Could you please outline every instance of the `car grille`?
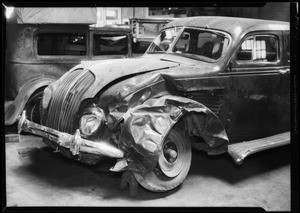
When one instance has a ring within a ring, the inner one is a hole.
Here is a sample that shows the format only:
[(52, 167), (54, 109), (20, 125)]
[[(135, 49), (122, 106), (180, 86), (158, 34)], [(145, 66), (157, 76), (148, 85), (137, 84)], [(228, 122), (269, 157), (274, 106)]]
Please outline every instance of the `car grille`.
[(60, 83), (52, 98), (48, 111), (47, 121), (46, 122), (46, 126), (50, 127), (57, 130), (64, 132), (69, 132), (67, 133), (73, 134), (74, 128), (74, 123), (77, 111), (79, 110), (80, 105), (82, 101), (83, 96), (87, 90), (93, 83), (95, 79), (93, 74), (87, 70), (78, 69), (72, 72), (65, 78)]

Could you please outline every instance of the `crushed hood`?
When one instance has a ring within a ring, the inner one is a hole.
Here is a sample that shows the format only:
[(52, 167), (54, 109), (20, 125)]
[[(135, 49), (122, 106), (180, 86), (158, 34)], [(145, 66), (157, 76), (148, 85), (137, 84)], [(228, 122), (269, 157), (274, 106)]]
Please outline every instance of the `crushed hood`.
[(140, 57), (136, 58), (116, 59), (104, 61), (95, 64), (95, 62), (90, 63), (84, 63), (84, 67), (89, 69), (95, 76), (95, 82), (86, 93), (84, 98), (91, 98), (95, 96), (97, 92), (98, 92), (104, 87), (110, 83), (116, 80), (121, 78), (143, 73), (154, 71), (167, 69), (177, 67), (181, 64), (177, 62), (163, 61), (157, 58), (149, 58)]

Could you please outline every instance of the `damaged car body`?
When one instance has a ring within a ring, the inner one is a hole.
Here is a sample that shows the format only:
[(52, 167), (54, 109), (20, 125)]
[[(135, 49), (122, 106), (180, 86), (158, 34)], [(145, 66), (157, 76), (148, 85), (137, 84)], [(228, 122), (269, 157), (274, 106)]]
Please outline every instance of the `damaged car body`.
[(57, 81), (45, 88), (42, 100), (41, 125), (27, 120), (24, 111), (19, 120), (19, 132), (25, 131), (44, 137), (44, 142), (68, 157), (90, 164), (97, 164), (103, 156), (117, 158), (117, 163), (110, 171), (131, 171), (138, 183), (150, 191), (161, 192), (173, 189), (182, 183), (187, 176), (191, 163), (192, 148), (205, 151), (210, 155), (229, 153), (237, 164), (241, 164), (244, 158), (250, 154), (290, 143), (289, 133), (290, 129), (289, 54), (289, 24), (285, 22), (223, 17), (191, 17), (176, 20), (167, 24), (142, 57), (125, 59), (107, 60), (95, 65), (81, 64), (71, 69)]

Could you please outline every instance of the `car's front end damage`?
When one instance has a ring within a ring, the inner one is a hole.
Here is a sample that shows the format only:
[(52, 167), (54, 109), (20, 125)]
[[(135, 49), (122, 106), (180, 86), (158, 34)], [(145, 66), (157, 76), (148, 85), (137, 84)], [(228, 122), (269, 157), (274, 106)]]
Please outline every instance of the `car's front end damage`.
[(18, 132), (24, 131), (29, 132), (33, 134), (41, 136), (55, 143), (58, 147), (68, 148), (73, 155), (77, 155), (81, 152), (89, 153), (97, 155), (105, 156), (113, 158), (120, 158), (124, 157), (124, 152), (106, 141), (101, 141), (97, 142), (97, 143), (93, 141), (87, 140), (81, 137), (79, 129), (78, 131), (77, 129), (74, 135), (68, 133), (62, 132), (56, 130), (33, 122), (27, 119), (24, 111), (19, 119), (18, 128)]
[[(213, 155), (227, 152), (228, 138), (222, 123), (215, 113), (202, 104), (177, 92), (178, 87), (187, 90), (195, 87), (194, 81), (178, 82), (178, 79), (190, 78), (197, 79), (196, 75), (208, 76), (218, 72), (221, 67), (217, 64), (196, 61), (191, 58), (181, 58), (177, 55), (156, 54), (136, 58), (105, 61), (95, 65), (79, 65), (68, 72), (55, 82), (46, 88), (41, 103), (41, 126), (26, 119), (24, 112), (19, 120), (19, 132), (26, 131), (43, 137), (46, 144), (70, 158), (78, 160), (88, 164), (97, 164), (105, 156), (118, 159), (116, 165), (112, 167), (111, 171), (125, 171), (132, 172), (139, 183), (146, 188), (153, 191), (167, 191), (176, 187), (184, 180), (189, 170), (191, 159), (191, 144)], [(207, 90), (207, 84), (198, 88)], [(211, 88), (220, 89), (217, 84)], [(192, 74), (187, 76), (187, 71)], [(190, 142), (191, 138), (196, 140)]]
[[(159, 72), (150, 70), (142, 69), (143, 74), (123, 80), (111, 86), (92, 99), (97, 88), (106, 86), (97, 79), (99, 75), (94, 78), (94, 73), (87, 69), (78, 69), (67, 74), (46, 89), (41, 104), (43, 108), (41, 126), (26, 119), (24, 112), (19, 122), (19, 131), (26, 131), (44, 137), (47, 144), (58, 150), (62, 147), (62, 153), (69, 149), (68, 156), (90, 164), (95, 164), (104, 156), (122, 159), (123, 158), (131, 159), (135, 155), (132, 150), (140, 154), (139, 161), (144, 158), (151, 163), (138, 163), (141, 165), (130, 164), (127, 168), (136, 171), (150, 171), (155, 165), (160, 151), (159, 146), (174, 124), (186, 113), (192, 114), (186, 117), (187, 125), (191, 132), (195, 127), (192, 112), (204, 114), (206, 119), (200, 122), (210, 122), (215, 119), (219, 123), (214, 126), (215, 130), (205, 129), (204, 127), (210, 128), (211, 125), (203, 123), (198, 135), (207, 141), (207, 150), (212, 152), (225, 152), (228, 139), (222, 125), (217, 116), (202, 104), (183, 97), (172, 95), (172, 78), (166, 73), (162, 75), (162, 70), (168, 70), (172, 63), (164, 62)], [(90, 157), (80, 153), (90, 153)], [(126, 59), (133, 62), (137, 59)], [(147, 59), (151, 64), (153, 60)], [(128, 158), (127, 153), (132, 153)], [(115, 167), (112, 171), (118, 171)]]

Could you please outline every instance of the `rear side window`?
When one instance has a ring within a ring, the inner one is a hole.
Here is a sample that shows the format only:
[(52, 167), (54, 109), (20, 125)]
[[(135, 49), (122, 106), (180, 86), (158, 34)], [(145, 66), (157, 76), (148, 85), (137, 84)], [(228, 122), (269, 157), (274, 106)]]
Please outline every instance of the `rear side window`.
[(37, 36), (37, 47), (38, 55), (86, 55), (86, 36), (85, 34), (61, 33), (42, 33)]
[(237, 61), (242, 62), (275, 62), (277, 61), (279, 56), (278, 53), (279, 49), (278, 38), (274, 36), (270, 35), (256, 35), (258, 36), (253, 36), (246, 38), (239, 48), (237, 55)]
[(94, 42), (93, 55), (97, 56), (98, 55), (112, 55), (127, 54), (128, 50), (128, 37), (125, 35), (107, 35), (95, 34), (94, 37)]

